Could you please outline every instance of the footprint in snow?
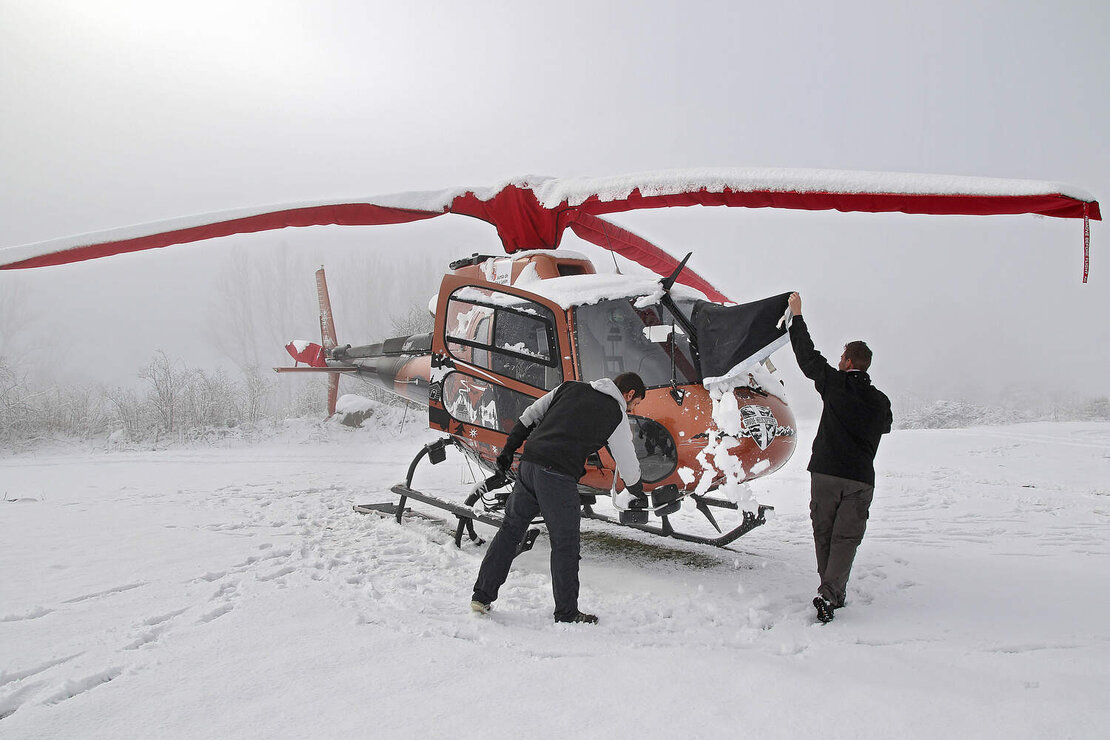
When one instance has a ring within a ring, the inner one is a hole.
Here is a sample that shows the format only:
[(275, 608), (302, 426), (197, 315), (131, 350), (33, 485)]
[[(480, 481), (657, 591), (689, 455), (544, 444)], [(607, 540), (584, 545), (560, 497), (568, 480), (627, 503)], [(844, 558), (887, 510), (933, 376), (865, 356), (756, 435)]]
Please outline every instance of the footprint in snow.
[(271, 573), (263, 575), (256, 575), (257, 580), (265, 582), (268, 581), (274, 581), (296, 571), (296, 569), (290, 566), (285, 566)]
[(49, 661), (24, 670), (9, 672), (6, 671), (0, 672), (0, 686), (2, 686), (20, 681), (24, 679), (38, 674), (69, 661), (81, 655), (80, 653)]
[(48, 705), (54, 705), (79, 695), (118, 678), (123, 672), (121, 667), (112, 667), (82, 679), (65, 681), (61, 689), (46, 699), (44, 703)]
[(135, 639), (123, 647), (124, 650), (135, 650), (156, 642), (169, 628), (172, 620), (189, 610), (189, 606), (181, 609), (148, 617), (136, 626), (137, 633)]
[(222, 599), (226, 600), (236, 594), (238, 589), (238, 581), (232, 581), (222, 584), (219, 589), (208, 600), (213, 601), (218, 599)]
[(227, 571), (221, 571), (217, 572), (207, 572), (201, 576), (193, 580), (193, 582), (202, 581), (210, 582), (218, 580), (227, 575)]
[(146, 586), (148, 582), (137, 582), (129, 584), (125, 584), (101, 591), (76, 597), (62, 602), (68, 604), (77, 603), (96, 598), (113, 596), (120, 593)]
[(41, 606), (37, 606), (29, 611), (21, 614), (12, 614), (0, 617), (0, 623), (23, 621), (37, 619), (47, 615), (55, 611)]
[(123, 650), (135, 650), (156, 642), (166, 629), (166, 625), (160, 625), (140, 632), (136, 638), (131, 642), (124, 646)]
[(181, 609), (162, 614), (149, 617), (143, 621), (143, 624), (147, 626), (154, 626), (162, 624), (171, 620), (189, 610), (189, 606)]
[(215, 609), (200, 616), (198, 623), (202, 624), (210, 622), (232, 611), (235, 607), (229, 603), (220, 606)]
[(45, 682), (37, 682), (21, 687), (7, 696), (0, 698), (0, 722), (13, 714), (24, 704), (26, 698), (45, 685)]

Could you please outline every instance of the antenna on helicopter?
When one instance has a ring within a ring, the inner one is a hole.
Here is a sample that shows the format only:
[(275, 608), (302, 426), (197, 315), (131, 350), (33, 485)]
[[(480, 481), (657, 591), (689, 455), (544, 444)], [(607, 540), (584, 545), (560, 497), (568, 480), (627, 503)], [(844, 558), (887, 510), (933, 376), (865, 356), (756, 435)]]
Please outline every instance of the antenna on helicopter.
[[(690, 318), (682, 313), (670, 295), (670, 291), (687, 262), (692, 255), (690, 251), (683, 259), (669, 277), (661, 279), (660, 283), (664, 290), (662, 302), (669, 310), (687, 334), (689, 345), (696, 358), (698, 353), (695, 327)], [(680, 404), (682, 402), (676, 399)]]
[(675, 365), (675, 335), (674, 324), (676, 320), (683, 328), (687, 335), (688, 346), (696, 359), (699, 353), (697, 344), (696, 331), (691, 319), (682, 313), (670, 294), (670, 290), (693, 253), (688, 252), (672, 273), (667, 277), (661, 279), (660, 283), (664, 291), (662, 302), (671, 313), (672, 317), (672, 329), (670, 334), (671, 350), (671, 389), (669, 393), (678, 406), (682, 405), (686, 394), (684, 390), (678, 387)]
[(669, 291), (676, 281), (679, 275), (689, 259), (693, 255), (690, 251), (683, 259), (669, 277), (664, 278), (660, 281), (665, 291)]

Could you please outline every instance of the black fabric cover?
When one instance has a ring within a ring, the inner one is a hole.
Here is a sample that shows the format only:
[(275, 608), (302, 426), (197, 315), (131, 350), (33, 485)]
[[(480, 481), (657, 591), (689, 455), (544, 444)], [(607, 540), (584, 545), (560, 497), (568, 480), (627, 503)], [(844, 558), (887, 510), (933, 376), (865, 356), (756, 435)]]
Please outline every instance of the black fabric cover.
[[(788, 330), (785, 323), (780, 327), (776, 326), (786, 311), (790, 292), (768, 298), (734, 306), (726, 306), (706, 301), (696, 301), (692, 314), (703, 379), (721, 377), (739, 363), (752, 358), (764, 359), (773, 349), (771, 345), (783, 342)], [(766, 355), (758, 357), (766, 349)]]

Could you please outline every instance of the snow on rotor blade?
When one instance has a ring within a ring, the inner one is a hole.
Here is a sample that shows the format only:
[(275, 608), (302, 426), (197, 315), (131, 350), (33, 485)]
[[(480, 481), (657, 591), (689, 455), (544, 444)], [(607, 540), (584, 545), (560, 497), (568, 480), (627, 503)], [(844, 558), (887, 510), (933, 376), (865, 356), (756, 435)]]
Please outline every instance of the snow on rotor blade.
[(373, 225), (396, 224), (426, 219), (441, 215), (444, 211), (413, 210), (369, 203), (339, 203), (254, 212), (247, 215), (213, 214), (150, 224), (56, 240), (0, 250), (0, 269), (19, 269), (64, 264), (244, 233), (251, 233), (282, 228), (324, 225)]
[(389, 225), (424, 220), (452, 212), (472, 215), (464, 206), (452, 211), (453, 206), (468, 198), (481, 202), (492, 200), (508, 187), (531, 188), (531, 178), (503, 183), (491, 188), (456, 188), (434, 191), (420, 191), (374, 196), (368, 199), (339, 199), (264, 206), (197, 215), (50, 240), (31, 244), (0, 249), (0, 269), (18, 269), (58, 265), (227, 236), (293, 227), (329, 225)]
[(877, 212), (898, 211), (907, 213), (973, 215), (1029, 213), (1068, 218), (1084, 218), (1084, 203), (1092, 220), (1101, 220), (1095, 196), (1077, 187), (1057, 182), (931, 174), (811, 169), (766, 168), (709, 168), (665, 171), (600, 178), (571, 178), (547, 180), (532, 188), (543, 208), (579, 208), (595, 215), (645, 208), (693, 205), (712, 205)]
[(297, 226), (328, 225), (374, 225), (404, 223), (451, 213), (475, 217), (494, 225), (506, 251), (558, 247), (563, 231), (582, 214), (597, 215), (640, 209), (698, 205), (734, 207), (977, 215), (1030, 213), (1063, 218), (1101, 219), (1098, 203), (1089, 193), (1062, 183), (943, 175), (788, 169), (698, 169), (665, 171), (603, 178), (548, 178), (528, 176), (486, 188), (462, 188), (376, 197), (370, 201), (335, 201), (271, 207), (193, 217), (0, 250), (0, 270), (55, 265), (224, 236)]
[[(639, 236), (608, 221), (579, 211), (570, 223), (570, 227), (578, 237), (623, 256), (663, 276), (669, 275), (679, 264), (678, 260), (658, 247)], [(729, 298), (715, 288), (691, 269), (687, 267), (679, 273), (678, 282), (694, 288), (705, 294), (711, 301), (724, 302), (732, 302)]]

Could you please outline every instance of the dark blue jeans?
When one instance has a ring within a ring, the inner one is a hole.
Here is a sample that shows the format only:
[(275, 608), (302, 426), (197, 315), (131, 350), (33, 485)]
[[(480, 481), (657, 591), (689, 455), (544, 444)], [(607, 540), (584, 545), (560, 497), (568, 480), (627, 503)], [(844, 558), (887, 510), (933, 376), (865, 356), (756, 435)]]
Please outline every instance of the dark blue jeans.
[(520, 466), (516, 483), (507, 501), (502, 525), (485, 554), (474, 588), (474, 599), (491, 604), (497, 597), (499, 589), (505, 581), (519, 545), (523, 539), (531, 522), (538, 513), (542, 513), (551, 543), (550, 564), (556, 619), (572, 619), (578, 612), (580, 542), (580, 504), (576, 481), (569, 476), (549, 470), (524, 460)]

